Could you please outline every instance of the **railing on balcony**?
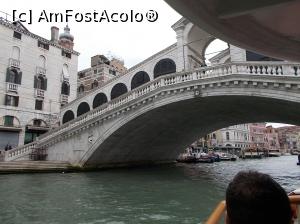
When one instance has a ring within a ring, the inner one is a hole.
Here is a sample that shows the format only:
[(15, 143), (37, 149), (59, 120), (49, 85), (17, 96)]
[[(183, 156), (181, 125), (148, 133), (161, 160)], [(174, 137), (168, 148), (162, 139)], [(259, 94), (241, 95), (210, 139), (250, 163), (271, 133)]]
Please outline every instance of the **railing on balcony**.
[(9, 66), (11, 67), (20, 68), (20, 61), (16, 59), (10, 58), (9, 61)]
[(44, 98), (44, 93), (45, 91), (41, 89), (35, 89), (35, 97), (42, 98)]
[(13, 92), (17, 93), (18, 91), (18, 84), (8, 82), (7, 84), (6, 82), (6, 91), (9, 92)]
[(61, 98), (60, 101), (61, 99), (61, 104), (67, 104), (68, 102), (68, 95), (61, 94)]
[(37, 66), (36, 69), (36, 74), (38, 75), (42, 74), (40, 75), (45, 75), (46, 73), (46, 69), (42, 67)]

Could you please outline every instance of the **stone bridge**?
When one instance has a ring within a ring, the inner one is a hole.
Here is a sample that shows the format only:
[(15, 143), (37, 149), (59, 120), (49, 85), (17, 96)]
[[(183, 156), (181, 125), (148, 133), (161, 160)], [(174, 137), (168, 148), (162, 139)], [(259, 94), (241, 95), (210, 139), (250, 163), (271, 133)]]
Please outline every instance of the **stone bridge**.
[[(267, 121), (296, 124), (300, 126), (300, 65), (286, 62), (239, 62), (199, 68), (185, 72), (177, 72), (157, 77), (125, 93), (107, 100), (102, 104), (87, 112), (74, 118), (42, 136), (35, 142), (6, 152), (5, 161), (24, 160), (28, 159), (28, 155), (36, 148), (43, 148), (47, 150), (48, 160), (59, 161), (69, 161), (73, 166), (88, 167), (99, 167), (118, 166), (132, 164), (166, 162), (174, 160), (181, 151), (197, 138), (214, 130), (236, 124)], [(108, 84), (95, 92), (80, 98), (62, 110), (62, 122), (65, 115), (70, 110), (78, 112), (81, 102), (92, 104), (91, 99), (106, 88), (110, 88)]]

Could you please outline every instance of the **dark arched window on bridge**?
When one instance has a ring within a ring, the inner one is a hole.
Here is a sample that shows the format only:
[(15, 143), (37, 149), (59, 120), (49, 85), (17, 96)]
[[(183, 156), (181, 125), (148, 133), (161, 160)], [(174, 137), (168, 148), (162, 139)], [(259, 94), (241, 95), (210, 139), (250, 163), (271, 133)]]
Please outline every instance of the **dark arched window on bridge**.
[(76, 117), (75, 116), (73, 112), (74, 111), (68, 110), (63, 116), (62, 122), (63, 124), (72, 120)]
[(93, 109), (102, 105), (108, 101), (107, 98), (107, 96), (103, 93), (98, 93), (95, 97), (93, 101)]
[(174, 61), (170, 59), (166, 58), (161, 60), (155, 65), (154, 70), (154, 78), (156, 78), (160, 76), (176, 72), (176, 65)]
[(61, 90), (61, 94), (65, 95), (69, 95), (70, 93), (70, 86), (68, 82), (67, 81), (63, 81), (62, 83)]
[(82, 83), (78, 88), (78, 93), (83, 93), (84, 91), (84, 85)]
[(146, 83), (150, 81), (149, 75), (144, 71), (140, 71), (136, 73), (133, 77), (131, 83), (131, 89), (134, 89), (140, 86), (145, 83)]
[(90, 108), (88, 103), (84, 102), (82, 102), (78, 107), (77, 112), (77, 116), (83, 115), (84, 114), (90, 111)]
[(124, 94), (128, 91), (126, 85), (122, 83), (119, 83), (117, 84), (112, 88), (111, 93), (111, 99), (114, 99)]
[(93, 89), (97, 87), (98, 87), (98, 81), (96, 80), (95, 79), (91, 86), (91, 89)]

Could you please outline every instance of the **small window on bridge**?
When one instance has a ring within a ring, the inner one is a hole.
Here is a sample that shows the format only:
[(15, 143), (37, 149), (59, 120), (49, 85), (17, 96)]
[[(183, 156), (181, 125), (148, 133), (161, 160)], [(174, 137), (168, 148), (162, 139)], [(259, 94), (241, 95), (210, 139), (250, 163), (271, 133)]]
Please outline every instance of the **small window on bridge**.
[(70, 121), (74, 119), (75, 116), (73, 112), (74, 111), (68, 110), (63, 116), (62, 122), (63, 124)]
[(126, 85), (122, 83), (119, 83), (117, 84), (112, 88), (111, 93), (111, 99), (114, 99), (126, 93), (127, 91), (128, 93)]
[(102, 105), (108, 101), (106, 95), (103, 93), (98, 93), (95, 97), (93, 101), (93, 109)]
[(149, 75), (145, 72), (144, 71), (140, 71), (136, 73), (133, 77), (131, 83), (131, 89), (134, 89), (150, 81)]
[(77, 116), (83, 115), (84, 114), (90, 111), (90, 108), (88, 103), (84, 102), (82, 102), (78, 107), (77, 112)]

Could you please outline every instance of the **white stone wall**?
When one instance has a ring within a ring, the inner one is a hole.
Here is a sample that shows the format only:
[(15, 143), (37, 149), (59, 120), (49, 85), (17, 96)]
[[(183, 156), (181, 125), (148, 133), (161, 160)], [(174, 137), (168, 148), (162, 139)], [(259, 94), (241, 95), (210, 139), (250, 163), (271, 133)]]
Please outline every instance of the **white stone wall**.
[[(62, 76), (62, 68), (65, 63), (68, 67), (70, 90), (69, 102), (76, 98), (77, 84), (78, 55), (73, 54), (71, 59), (65, 57), (61, 55), (62, 49), (50, 45), (48, 50), (38, 47), (38, 40), (31, 36), (22, 33), (21, 41), (13, 37), (14, 30), (0, 23), (0, 107), (0, 117), (7, 115), (14, 116), (19, 119), (22, 129), (20, 136), (19, 144), (23, 144), (25, 127), (32, 119), (41, 119), (45, 121), (50, 125), (50, 114), (58, 114), (60, 110), (60, 104)], [(22, 78), (21, 85), (18, 86), (19, 103), (18, 107), (8, 106), (5, 105), (6, 83), (6, 72), (9, 65), (9, 60), (12, 56), (12, 50), (14, 46), (20, 48), (20, 69), (22, 72)], [(43, 110), (35, 110), (35, 100), (34, 77), (36, 74), (36, 67), (41, 65), (39, 57), (41, 56), (45, 57), (46, 61), (45, 65), (47, 81), (47, 90), (45, 91), (43, 103)]]

